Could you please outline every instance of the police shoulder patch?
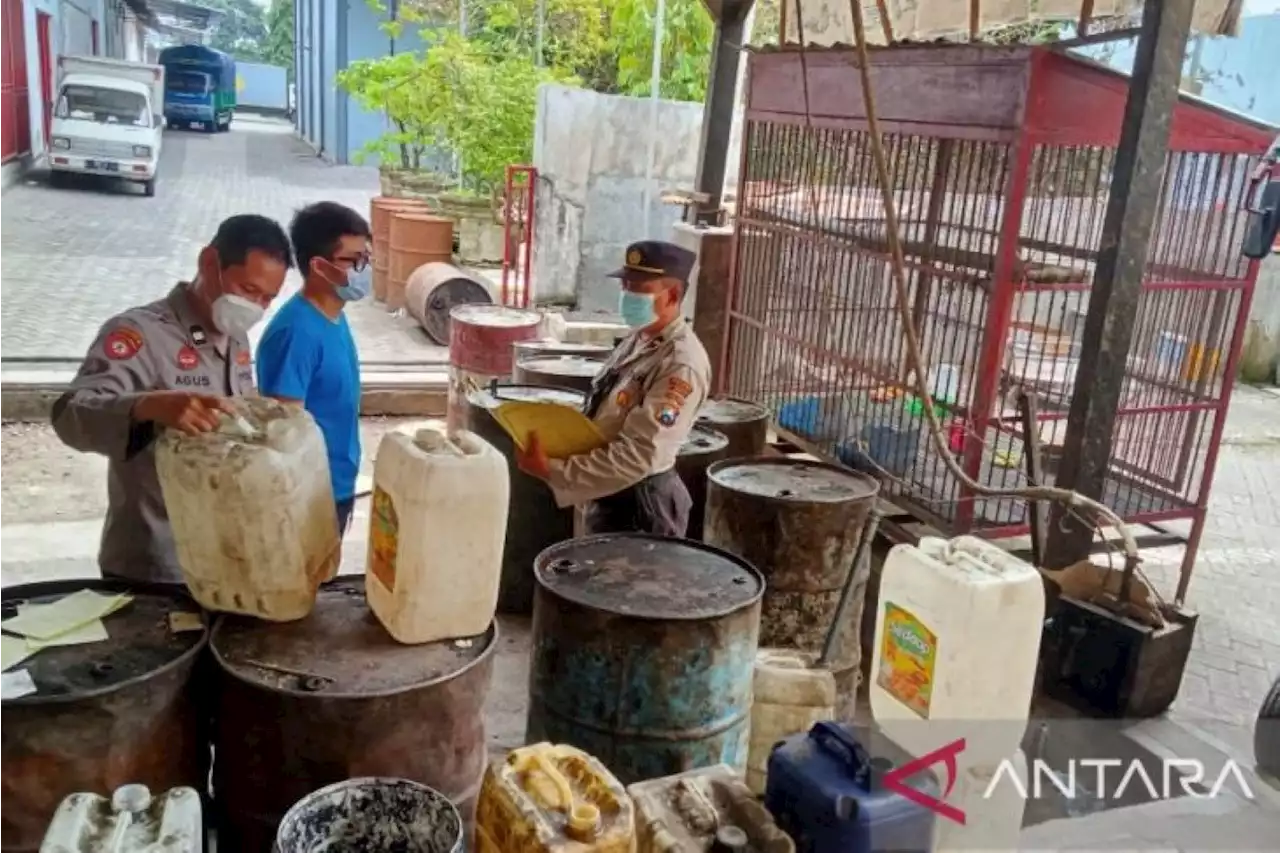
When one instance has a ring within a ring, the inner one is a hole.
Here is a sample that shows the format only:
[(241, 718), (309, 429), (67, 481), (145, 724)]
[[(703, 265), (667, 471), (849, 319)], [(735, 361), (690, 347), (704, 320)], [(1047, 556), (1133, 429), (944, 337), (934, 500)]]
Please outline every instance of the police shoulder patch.
[(248, 349), (241, 349), (236, 356), (236, 363), (241, 366), (248, 366), (251, 362), (251, 355)]
[(103, 344), (104, 353), (108, 359), (116, 361), (128, 360), (136, 356), (143, 347), (143, 338), (136, 330), (129, 328), (116, 328), (105, 337)]
[(693, 386), (685, 380), (675, 377), (671, 377), (668, 381), (667, 393), (671, 396), (678, 399), (683, 400), (693, 393)]

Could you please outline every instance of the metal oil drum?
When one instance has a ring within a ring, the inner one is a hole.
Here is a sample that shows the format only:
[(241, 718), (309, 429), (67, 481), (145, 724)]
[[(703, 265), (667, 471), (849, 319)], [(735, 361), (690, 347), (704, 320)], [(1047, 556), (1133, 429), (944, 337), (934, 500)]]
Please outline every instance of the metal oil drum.
[(534, 593), (533, 565), (538, 555), (547, 547), (573, 537), (573, 508), (558, 508), (552, 492), (545, 483), (522, 472), (516, 462), (514, 445), (509, 435), (488, 412), (503, 401), (515, 400), (553, 402), (581, 409), (586, 397), (576, 390), (508, 384), (495, 385), (489, 390), (471, 392), (468, 396), (468, 411), (464, 426), (497, 448), (508, 459), (510, 482), (510, 503), (497, 610), (501, 613), (529, 614), (532, 610)]
[(604, 360), (571, 356), (553, 356), (536, 358), (517, 361), (513, 375), (516, 382), (522, 384), (575, 389), (586, 394), (590, 392), (593, 381), (604, 367)]
[[(786, 458), (728, 459), (709, 467), (704, 541), (742, 557), (758, 568), (768, 582), (762, 610), (761, 646), (820, 652), (848, 575), (852, 569), (864, 523), (878, 496), (878, 483), (871, 477), (828, 464)], [(838, 712), (851, 718), (859, 679), (860, 635), (865, 583), (854, 589), (854, 598), (839, 636), (839, 652), (831, 665), (838, 691)]]
[(452, 308), (450, 312), (449, 335), (450, 383), (446, 421), (450, 429), (459, 429), (465, 421), (466, 396), (471, 388), (488, 386), (492, 381), (507, 381), (512, 374), (514, 365), (513, 343), (536, 339), (542, 315), (536, 311), (496, 305), (467, 304)]
[(532, 340), (518, 342), (513, 345), (514, 359), (517, 364), (528, 359), (559, 356), (572, 356), (602, 360), (607, 359), (613, 350), (613, 346), (597, 343), (579, 343), (550, 340)]
[(385, 302), (388, 294), (390, 273), (390, 229), (393, 212), (399, 209), (427, 213), (428, 207), (425, 200), (379, 196), (371, 201), (370, 219), (373, 247), (373, 294), (376, 301)]
[(389, 237), (389, 256), (387, 303), (388, 309), (397, 310), (405, 307), (408, 281), (415, 270), (428, 263), (448, 263), (452, 262), (453, 220), (425, 212), (408, 209), (392, 209)]
[(708, 400), (698, 412), (698, 422), (727, 436), (729, 444), (725, 458), (750, 458), (762, 456), (766, 450), (770, 413), (768, 409), (751, 402), (726, 398)]
[(537, 585), (534, 608), (527, 741), (571, 744), (599, 758), (625, 785), (723, 762), (741, 771), (747, 758), (753, 670), (758, 645), (763, 578), (746, 561), (701, 543), (637, 533), (597, 535), (556, 544), (539, 555), (534, 568)]
[(727, 436), (716, 430), (696, 424), (678, 452), (675, 469), (689, 492), (692, 501), (686, 538), (702, 541), (706, 500), (706, 472), (710, 465), (727, 457), (730, 442)]
[(421, 265), (412, 272), (406, 285), (405, 308), (434, 343), (446, 347), (449, 343), (450, 313), (454, 307), (466, 304), (489, 304), (494, 301), (489, 287), (478, 277), (450, 263), (433, 262)]
[(497, 633), (496, 622), (483, 636), (411, 646), (395, 642), (368, 609), (360, 579), (320, 589), (314, 610), (306, 619), (289, 623), (269, 623), (238, 616), (220, 618), (209, 642), (218, 668), (218, 699), (216, 708), (214, 782), (219, 848), (247, 853), (269, 853), (281, 819), (296, 802), (322, 787), (356, 777), (394, 777), (425, 784), (451, 799), (470, 828), (487, 756), (483, 712), (490, 684)]
[[(7, 853), (37, 851), (62, 800), (76, 792), (110, 792), (129, 783), (140, 783), (157, 792), (184, 786), (205, 791), (208, 771), (207, 710), (209, 698), (201, 662), (208, 643), (208, 631), (200, 622), (198, 606), (175, 586), (83, 579), (12, 586), (3, 589), (3, 619), (16, 615), (18, 603), (48, 604), (85, 588), (104, 594), (129, 593), (133, 601), (102, 620), (108, 636), (105, 641), (45, 648), (11, 669), (26, 669), (38, 689), (36, 693), (0, 702), (3, 810), (0, 814), (0, 848)], [(197, 615), (196, 630), (172, 631), (169, 617), (177, 612)]]

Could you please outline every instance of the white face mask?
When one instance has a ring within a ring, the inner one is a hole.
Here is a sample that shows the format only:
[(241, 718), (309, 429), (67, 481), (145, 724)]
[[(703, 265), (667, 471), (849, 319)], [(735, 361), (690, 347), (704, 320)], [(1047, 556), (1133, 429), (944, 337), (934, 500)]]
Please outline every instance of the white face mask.
[(250, 329), (261, 321), (265, 313), (264, 308), (249, 300), (236, 294), (225, 294), (216, 298), (212, 305), (212, 321), (220, 332), (231, 337), (247, 342)]

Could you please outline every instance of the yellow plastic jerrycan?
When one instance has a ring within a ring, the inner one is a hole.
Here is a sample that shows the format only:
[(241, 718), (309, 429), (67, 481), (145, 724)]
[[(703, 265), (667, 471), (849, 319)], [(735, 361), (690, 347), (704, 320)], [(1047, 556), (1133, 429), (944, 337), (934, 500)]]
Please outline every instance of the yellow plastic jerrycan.
[(491, 764), (486, 772), (477, 807), (476, 842), (479, 853), (631, 853), (635, 843), (634, 807), (623, 786), (597, 759), (573, 747), (541, 743), (513, 750), (504, 761)]

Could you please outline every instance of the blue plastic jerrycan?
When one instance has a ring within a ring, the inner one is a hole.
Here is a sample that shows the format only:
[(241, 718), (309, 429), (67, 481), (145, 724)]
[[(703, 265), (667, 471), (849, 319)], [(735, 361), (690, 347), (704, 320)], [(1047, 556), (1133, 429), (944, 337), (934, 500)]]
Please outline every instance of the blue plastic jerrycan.
[[(898, 853), (930, 853), (933, 844), (935, 816), (931, 808), (886, 786), (885, 777), (900, 763), (889, 757), (873, 757), (850, 729), (836, 722), (816, 723), (808, 733), (793, 736), (777, 745), (769, 758), (765, 802), (780, 826), (796, 841), (797, 853), (867, 853), (887, 851)], [(923, 800), (936, 802), (938, 786), (930, 774), (918, 774), (899, 783), (921, 793)]]

